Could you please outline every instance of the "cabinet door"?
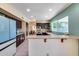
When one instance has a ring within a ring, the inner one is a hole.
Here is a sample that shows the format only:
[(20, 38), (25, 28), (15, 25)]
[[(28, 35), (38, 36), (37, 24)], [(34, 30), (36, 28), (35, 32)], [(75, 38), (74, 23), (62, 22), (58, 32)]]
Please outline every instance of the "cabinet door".
[(16, 21), (10, 19), (10, 39), (11, 39), (16, 37)]
[(65, 40), (64, 41), (62, 44), (60, 39), (48, 39), (48, 45), (47, 43), (48, 49), (48, 54), (52, 56), (77, 56), (78, 54), (78, 40), (73, 39), (69, 39)]
[(64, 45), (64, 49), (66, 54), (64, 55), (73, 56), (78, 56), (78, 40), (76, 39), (66, 39), (68, 40), (64, 40), (63, 47)]
[(48, 49), (48, 55), (51, 56), (62, 56), (66, 54), (65, 51), (66, 53), (66, 48), (63, 44), (63, 42), (62, 44), (60, 39), (48, 39), (47, 43)]
[(5, 16), (0, 16), (0, 43), (5, 41), (9, 40), (9, 22), (8, 18), (3, 17)]
[(16, 20), (16, 25), (17, 29), (21, 29), (22, 27), (22, 22), (18, 20)]
[(28, 39), (29, 41), (29, 55), (32, 56), (46, 56), (47, 50), (46, 42), (45, 44), (43, 39)]
[(77, 56), (78, 54), (78, 40), (73, 39), (69, 39), (65, 40), (64, 41), (62, 44), (61, 39), (47, 39), (46, 43), (45, 41), (44, 43), (44, 39), (29, 39), (29, 55), (34, 56)]

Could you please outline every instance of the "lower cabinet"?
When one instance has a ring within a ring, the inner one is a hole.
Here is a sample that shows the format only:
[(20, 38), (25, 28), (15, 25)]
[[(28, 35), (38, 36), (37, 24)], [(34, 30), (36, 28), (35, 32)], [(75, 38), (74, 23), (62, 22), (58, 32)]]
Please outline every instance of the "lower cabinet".
[(63, 44), (60, 39), (48, 39), (48, 45), (47, 43), (48, 50), (48, 54), (52, 56), (52, 55), (55, 56), (77, 56), (78, 54), (78, 40), (72, 39), (68, 39), (63, 41)]
[(29, 41), (29, 56), (42, 56), (46, 55), (46, 47), (47, 47), (43, 40), (44, 39), (28, 39)]
[(16, 39), (16, 47), (17, 47), (22, 43), (24, 42), (25, 38), (25, 34), (21, 34), (17, 36)]
[(62, 44), (61, 39), (47, 39), (45, 43), (44, 40), (45, 39), (29, 39), (29, 55), (32, 56), (77, 56), (78, 54), (78, 40), (72, 39), (68, 39), (63, 41), (63, 42)]

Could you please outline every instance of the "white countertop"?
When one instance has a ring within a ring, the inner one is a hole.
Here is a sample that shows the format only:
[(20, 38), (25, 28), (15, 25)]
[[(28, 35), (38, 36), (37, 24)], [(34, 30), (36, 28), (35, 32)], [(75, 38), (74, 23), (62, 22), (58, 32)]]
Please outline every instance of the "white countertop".
[(17, 33), (16, 37), (17, 36), (22, 34), (24, 33)]
[(25, 38), (30, 39), (41, 39), (45, 38), (50, 39), (62, 39), (60, 38), (69, 39), (79, 39), (79, 36), (75, 36), (67, 35), (61, 35), (51, 34), (49, 35), (30, 35)]

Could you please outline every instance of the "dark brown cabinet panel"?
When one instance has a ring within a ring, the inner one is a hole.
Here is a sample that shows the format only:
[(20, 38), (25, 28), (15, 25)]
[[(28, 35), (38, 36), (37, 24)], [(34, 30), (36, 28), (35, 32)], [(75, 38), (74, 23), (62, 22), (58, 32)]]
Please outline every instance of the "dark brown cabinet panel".
[(18, 20), (16, 20), (16, 25), (17, 29), (21, 29), (22, 27), (22, 22)]
[(28, 23), (26, 21), (26, 36), (28, 36)]
[(40, 28), (42, 29), (49, 29), (50, 27), (50, 23), (37, 23), (36, 26), (38, 28), (42, 27)]
[(22, 43), (24, 42), (25, 38), (25, 34), (20, 34), (22, 35), (18, 35), (16, 38), (16, 47), (17, 47)]

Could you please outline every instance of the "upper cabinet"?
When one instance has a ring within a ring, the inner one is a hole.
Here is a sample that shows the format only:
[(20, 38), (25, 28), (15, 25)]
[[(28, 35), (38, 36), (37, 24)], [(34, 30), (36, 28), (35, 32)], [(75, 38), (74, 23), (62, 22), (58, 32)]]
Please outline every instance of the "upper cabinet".
[(37, 33), (40, 32), (50, 32), (50, 21), (48, 20), (44, 20), (40, 21), (42, 20), (37, 20), (36, 25)]
[(43, 29), (49, 29), (50, 28), (50, 24), (48, 23), (36, 23), (37, 28), (41, 28), (40, 27)]
[(21, 29), (22, 27), (22, 22), (18, 20), (16, 20), (16, 27), (17, 29)]

